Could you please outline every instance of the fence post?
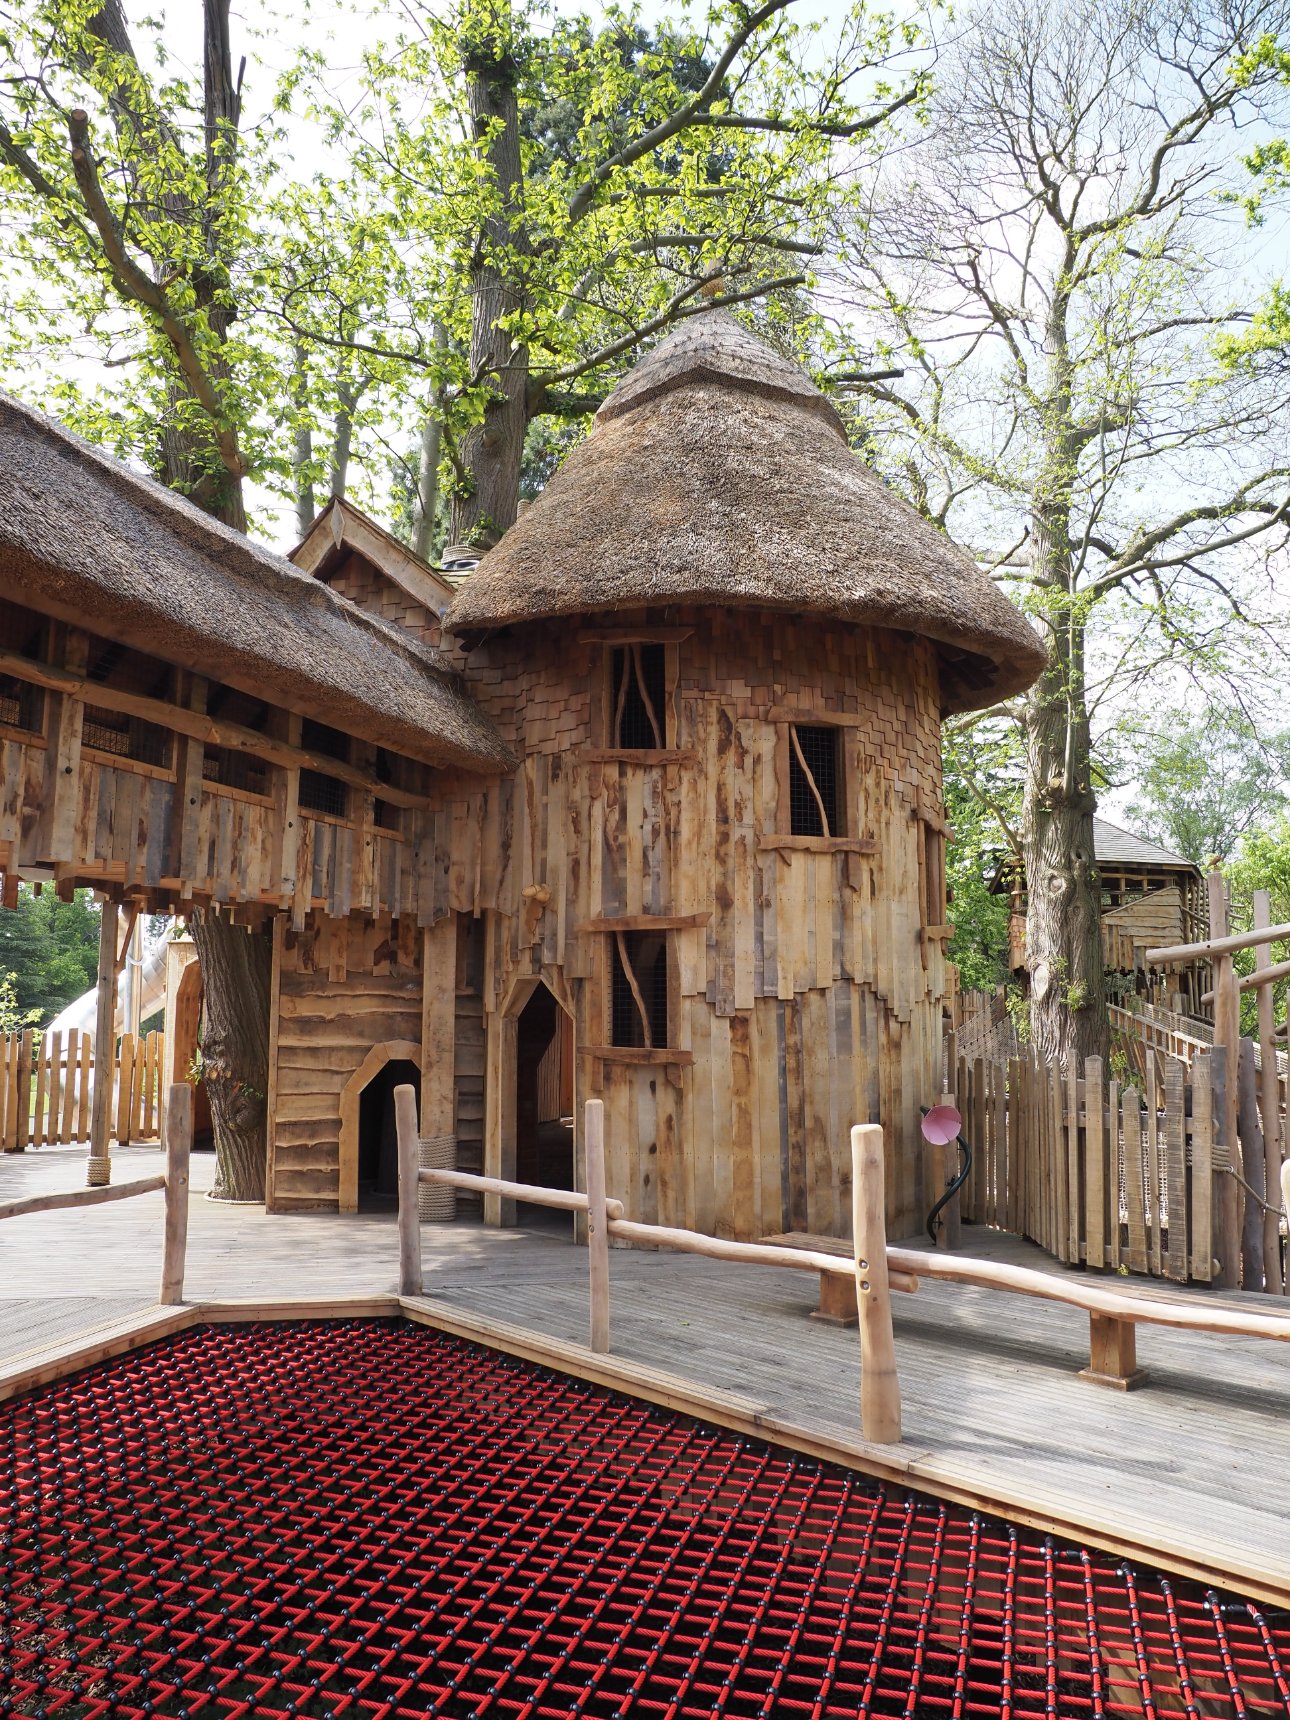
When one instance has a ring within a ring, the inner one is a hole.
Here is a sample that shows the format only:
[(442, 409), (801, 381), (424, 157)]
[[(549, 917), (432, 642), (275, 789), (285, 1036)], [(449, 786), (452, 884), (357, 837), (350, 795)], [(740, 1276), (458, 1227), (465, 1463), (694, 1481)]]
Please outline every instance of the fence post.
[(853, 1239), (861, 1352), (861, 1412), (863, 1437), (873, 1443), (898, 1443), (902, 1438), (900, 1393), (896, 1366), (886, 1248), (883, 1134), (880, 1125), (856, 1125), (851, 1132), (853, 1183)]
[(163, 1259), (159, 1302), (164, 1306), (183, 1302), (189, 1203), (189, 1175), (193, 1120), (193, 1091), (187, 1083), (176, 1083), (169, 1088), (166, 1122), (166, 1172)]
[(398, 1211), (400, 1263), (399, 1293), (406, 1296), (420, 1296), (423, 1292), (423, 1279), (419, 1222), (419, 1136), (415, 1090), (410, 1084), (397, 1086), (394, 1093), (397, 1129), (399, 1202)]
[(590, 1293), (590, 1348), (595, 1353), (608, 1353), (610, 1333), (608, 1223), (606, 1203), (604, 1136), (604, 1109), (602, 1100), (590, 1099), (585, 1104), (585, 1149), (588, 1204), (587, 1223)]
[(97, 976), (97, 998), (90, 1150), (87, 1163), (87, 1183), (90, 1187), (107, 1185), (111, 1180), (110, 1137), (112, 1124), (113, 1072), (115, 1053), (115, 1031), (116, 951), (118, 927), (118, 904), (106, 896), (102, 901)]

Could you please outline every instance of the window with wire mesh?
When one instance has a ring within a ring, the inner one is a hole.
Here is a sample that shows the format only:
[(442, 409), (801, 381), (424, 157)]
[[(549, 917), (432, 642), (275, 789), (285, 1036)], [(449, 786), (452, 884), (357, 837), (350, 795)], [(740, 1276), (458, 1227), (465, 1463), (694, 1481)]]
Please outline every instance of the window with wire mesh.
[(84, 709), (82, 732), (82, 746), (124, 759), (164, 769), (169, 767), (172, 737), (169, 731), (139, 718), (107, 708), (87, 703)]
[(298, 804), (301, 810), (344, 819), (348, 814), (348, 786), (338, 779), (318, 771), (302, 768), (299, 774)]
[(44, 698), (42, 690), (32, 684), (7, 675), (0, 675), (0, 724), (31, 733), (41, 733), (43, 725)]
[(660, 643), (632, 642), (613, 648), (610, 658), (611, 746), (627, 750), (655, 750), (667, 747), (665, 647)]
[(396, 832), (401, 829), (401, 809), (392, 802), (377, 797), (374, 802), (373, 821), (378, 828)]
[(612, 954), (610, 1044), (627, 1048), (666, 1047), (669, 1042), (668, 999), (668, 946), (665, 934), (646, 931), (618, 933), (611, 941)]
[(203, 757), (203, 779), (218, 786), (267, 797), (270, 784), (269, 767), (265, 761), (236, 749), (206, 746)]
[(817, 837), (842, 835), (841, 763), (839, 749), (841, 730), (832, 726), (794, 725), (789, 736), (790, 834)]

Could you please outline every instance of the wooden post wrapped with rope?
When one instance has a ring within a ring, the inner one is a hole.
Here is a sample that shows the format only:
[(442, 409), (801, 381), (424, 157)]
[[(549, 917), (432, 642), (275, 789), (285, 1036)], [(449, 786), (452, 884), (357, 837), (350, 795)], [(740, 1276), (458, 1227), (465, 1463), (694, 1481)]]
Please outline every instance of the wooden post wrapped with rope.
[(400, 1264), (399, 1291), (401, 1295), (418, 1296), (424, 1293), (419, 1218), (420, 1143), (415, 1089), (409, 1083), (396, 1087), (394, 1094), (397, 1132), (399, 1201), (398, 1216)]
[(886, 1246), (883, 1132), (879, 1125), (856, 1125), (851, 1132), (853, 1180), (853, 1239), (861, 1348), (861, 1403), (862, 1433), (872, 1443), (898, 1443), (902, 1438), (900, 1393), (896, 1366)]
[(162, 1305), (173, 1305), (183, 1302), (189, 1205), (189, 1172), (193, 1125), (193, 1090), (185, 1081), (170, 1086), (167, 1102), (166, 1139), (165, 1222), (162, 1271), (159, 1301)]
[(590, 1348), (595, 1353), (607, 1353), (609, 1349), (609, 1282), (608, 1217), (606, 1201), (604, 1131), (604, 1106), (602, 1100), (587, 1100), (585, 1108), (585, 1148), (588, 1207), (587, 1216), (587, 1238), (590, 1290)]

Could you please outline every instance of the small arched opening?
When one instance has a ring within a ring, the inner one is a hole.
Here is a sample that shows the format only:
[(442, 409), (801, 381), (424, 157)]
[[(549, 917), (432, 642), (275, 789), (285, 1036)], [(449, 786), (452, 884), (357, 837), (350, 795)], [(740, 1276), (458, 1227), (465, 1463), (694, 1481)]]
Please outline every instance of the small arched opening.
[(420, 1073), (415, 1063), (405, 1059), (388, 1061), (369, 1081), (359, 1097), (357, 1170), (359, 1211), (391, 1210), (398, 1205), (398, 1165), (394, 1094), (396, 1086), (407, 1084), (419, 1089)]
[[(544, 982), (535, 987), (517, 1019), (515, 1115), (516, 1180), (546, 1187), (573, 1189), (574, 1182), (573, 1083), (573, 1020)], [(520, 1203), (517, 1216), (521, 1223), (556, 1223), (565, 1228), (567, 1216), (548, 1209)]]
[(393, 1093), (398, 1084), (410, 1084), (420, 1094), (420, 1047), (414, 1042), (399, 1040), (373, 1045), (360, 1066), (345, 1083), (340, 1096), (339, 1181), (339, 1210), (344, 1213), (397, 1206), (397, 1139), (394, 1120)]

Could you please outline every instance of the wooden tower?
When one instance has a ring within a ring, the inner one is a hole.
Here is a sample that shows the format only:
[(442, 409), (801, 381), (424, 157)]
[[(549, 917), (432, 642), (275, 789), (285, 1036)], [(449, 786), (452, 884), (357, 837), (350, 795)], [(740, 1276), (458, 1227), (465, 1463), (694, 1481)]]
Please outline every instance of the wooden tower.
[(844, 1235), (850, 1223), (847, 1131), (858, 1120), (884, 1124), (892, 1232), (915, 1231), (932, 1196), (917, 1127), (920, 1106), (938, 1098), (942, 1006), (949, 990), (939, 745), (943, 714), (985, 706), (1028, 685), (1044, 654), (1028, 624), (966, 556), (898, 499), (850, 450), (838, 414), (807, 377), (720, 311), (687, 321), (622, 382), (545, 493), (461, 585), (445, 623), (467, 651), (466, 683), (521, 764), (498, 782), (440, 779), (465, 847), (454, 853), (454, 905), (473, 917), (457, 979), (472, 971), (484, 1024), (485, 1165), (511, 1175), (519, 1157), (544, 1180), (581, 1175), (576, 1144), (534, 1152), (534, 1096), (562, 1020), (573, 1036), (571, 1117), (591, 1094), (606, 1102), (610, 1187), (634, 1216), (740, 1238), (791, 1230)]

